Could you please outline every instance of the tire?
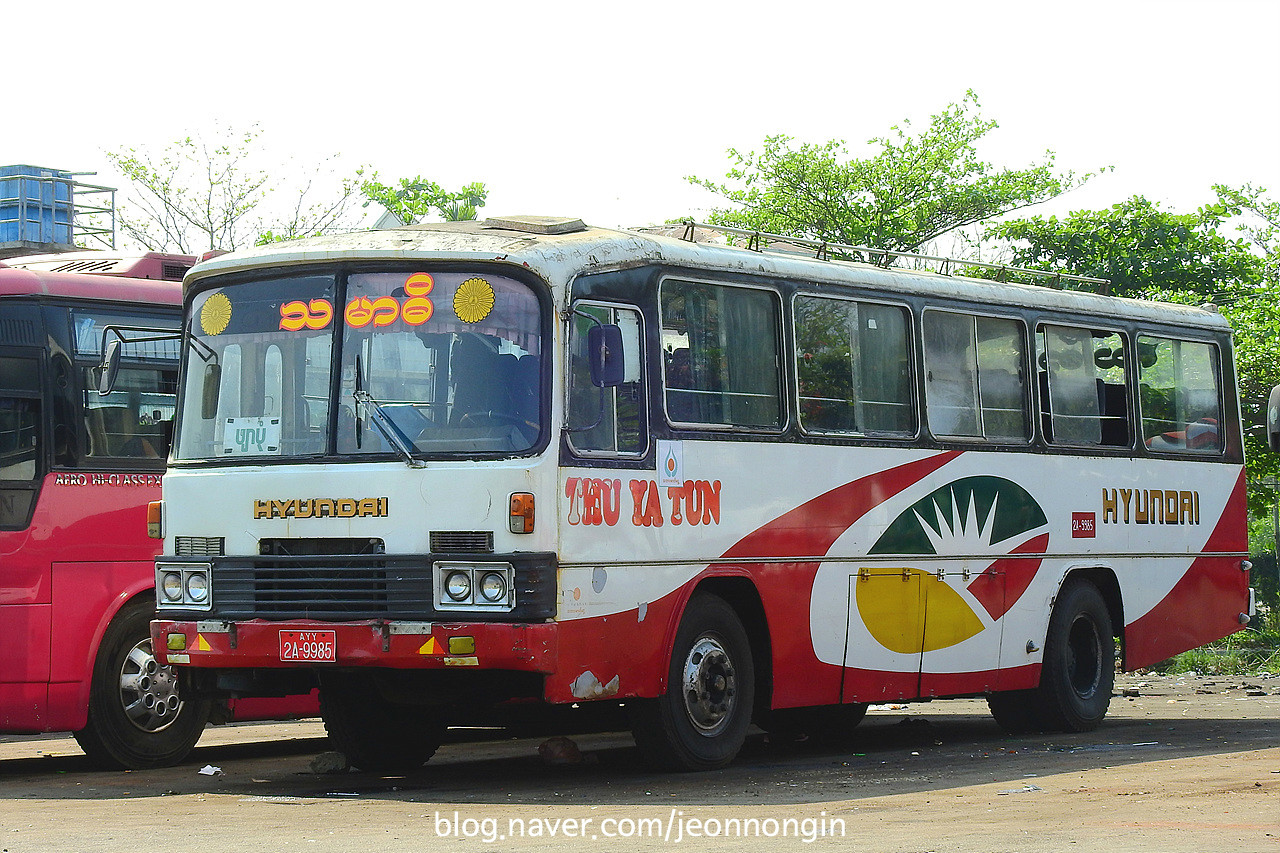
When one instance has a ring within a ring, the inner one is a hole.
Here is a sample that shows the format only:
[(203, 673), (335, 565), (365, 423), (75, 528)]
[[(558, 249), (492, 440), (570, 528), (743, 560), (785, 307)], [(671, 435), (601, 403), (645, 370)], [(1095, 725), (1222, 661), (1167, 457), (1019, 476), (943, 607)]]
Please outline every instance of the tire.
[(1064, 732), (1082, 732), (1096, 729), (1106, 715), (1114, 683), (1114, 639), (1109, 611), (1097, 587), (1086, 581), (1068, 581), (1060, 591), (1050, 617), (1039, 688), (998, 693), (988, 696), (988, 705), (995, 720), (1004, 730), (1012, 734), (1055, 731)]
[(1094, 585), (1085, 581), (1068, 582), (1060, 592), (1050, 619), (1039, 691), (1045, 723), (1054, 731), (1081, 732), (1096, 729), (1107, 713), (1114, 683), (1115, 647), (1110, 615), (1102, 595)]
[(990, 711), (997, 724), (1007, 733), (1017, 735), (1041, 731), (1043, 727), (1042, 714), (1039, 709), (1038, 690), (1018, 690), (993, 693), (987, 697), (987, 703)]
[(106, 629), (93, 667), (87, 725), (73, 735), (93, 764), (104, 769), (140, 770), (173, 765), (185, 759), (200, 737), (210, 714), (210, 701), (180, 697), (178, 674), (169, 666), (160, 666), (154, 656), (149, 625), (154, 609), (149, 601), (136, 600), (126, 605)]
[(376, 774), (399, 774), (417, 770), (433, 756), (442, 742), (446, 726), (434, 711), (423, 707), (389, 703), (384, 699), (371, 679), (357, 678), (322, 684), (320, 691), (320, 712), (328, 735), (335, 749), (344, 753), (351, 766)]
[(687, 606), (676, 635), (669, 668), (667, 692), (656, 699), (630, 703), (634, 738), (645, 762), (656, 769), (683, 771), (709, 770), (725, 766), (735, 758), (744, 743), (753, 708), (755, 674), (750, 644), (739, 617), (728, 603), (713, 594), (695, 593)]

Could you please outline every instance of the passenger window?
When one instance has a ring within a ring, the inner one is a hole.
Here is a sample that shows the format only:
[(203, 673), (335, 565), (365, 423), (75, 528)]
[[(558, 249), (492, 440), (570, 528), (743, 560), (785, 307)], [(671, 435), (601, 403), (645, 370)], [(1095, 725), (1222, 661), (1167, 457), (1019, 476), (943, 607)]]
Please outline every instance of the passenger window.
[(1025, 442), (1030, 435), (1026, 404), (1026, 347), (1022, 323), (1013, 319), (987, 317), (934, 310), (924, 313), (924, 332), (927, 410), (931, 432), (935, 435), (981, 439), (993, 442)]
[(839, 299), (798, 296), (795, 301), (796, 365), (800, 403), (800, 422), (805, 431), (828, 433), (915, 435), (916, 426), (911, 394), (911, 363), (906, 310), (901, 307)]
[(88, 458), (130, 458), (160, 460), (167, 458), (172, 435), (173, 418), (176, 406), (177, 371), (145, 368), (121, 368), (111, 393), (105, 397), (99, 394), (93, 382), (94, 368), (85, 368), (85, 416), (88, 439)]
[(1129, 414), (1128, 363), (1123, 336), (1114, 332), (1055, 325), (1042, 325), (1038, 332), (1037, 372), (1043, 430), (1047, 441), (1060, 445), (1129, 447), (1132, 443)]
[(27, 481), (36, 479), (40, 452), (40, 400), (30, 399), (0, 394), (0, 480), (18, 480)]
[[(647, 448), (647, 432), (644, 422), (645, 409), (641, 366), (644, 362), (642, 356), (641, 316), (635, 309), (594, 304), (576, 303), (572, 317), (570, 335), (569, 442), (576, 452), (587, 454), (609, 454), (642, 455)], [(588, 357), (587, 344), (589, 329), (598, 324), (617, 324), (622, 330), (624, 353), (624, 382), (618, 386), (601, 388), (593, 385)]]
[(1223, 448), (1221, 429), (1222, 418), (1217, 348), (1210, 344), (1144, 336), (1138, 339), (1140, 405), (1142, 416), (1142, 433), (1146, 446), (1153, 451), (1208, 454), (1220, 453)]
[(777, 429), (782, 425), (781, 383), (779, 353), (779, 307), (775, 295), (769, 291), (668, 279), (662, 286), (661, 297), (664, 397), (668, 417), (672, 422)]

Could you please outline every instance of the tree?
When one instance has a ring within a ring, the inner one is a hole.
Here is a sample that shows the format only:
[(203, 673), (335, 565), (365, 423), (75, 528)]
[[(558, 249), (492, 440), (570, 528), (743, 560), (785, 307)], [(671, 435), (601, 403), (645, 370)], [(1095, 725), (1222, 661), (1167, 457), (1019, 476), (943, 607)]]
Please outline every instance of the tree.
[(1011, 241), (1011, 265), (1109, 279), (1111, 294), (1138, 297), (1158, 293), (1188, 293), (1200, 301), (1228, 298), (1242, 287), (1253, 287), (1261, 283), (1262, 261), (1244, 240), (1223, 234), (1224, 223), (1240, 210), (1220, 201), (1184, 215), (1169, 212), (1139, 195), (1102, 211), (1075, 211), (1063, 219), (1036, 217), (993, 224), (985, 229), (985, 239)]
[(1246, 221), (1238, 225), (1240, 230), (1264, 257), (1264, 278), (1270, 283), (1280, 284), (1280, 202), (1264, 198), (1267, 190), (1247, 184), (1238, 189), (1219, 184), (1213, 187), (1221, 203), (1227, 206), (1236, 215), (1245, 217)]
[[(338, 188), (317, 201), (316, 186), (334, 180), (326, 161), (304, 176), (301, 186), (283, 190), (269, 172), (255, 166), (262, 132), (256, 125), (245, 132), (219, 128), (212, 140), (189, 136), (174, 141), (157, 152), (142, 148), (123, 148), (103, 153), (131, 184), (131, 199), (118, 213), (119, 226), (125, 235), (150, 250), (195, 253), (217, 249), (233, 250), (246, 245), (317, 234), (336, 228), (354, 227), (349, 215), (362, 171), (338, 180)], [(274, 193), (287, 199), (285, 207), (270, 204)]]
[(363, 182), (360, 189), (366, 197), (365, 207), (372, 202), (379, 203), (406, 225), (429, 215), (434, 210), (446, 221), (476, 220), (479, 208), (484, 206), (487, 198), (487, 189), (483, 183), (477, 182), (470, 183), (457, 192), (447, 192), (441, 185), (418, 176), (411, 179), (401, 179), (397, 188), (378, 182), (376, 173), (372, 178)]
[[(914, 251), (947, 232), (1047, 200), (1083, 183), (1093, 175), (1054, 174), (1054, 152), (1047, 151), (1043, 162), (1020, 169), (999, 169), (978, 157), (976, 143), (998, 125), (979, 116), (977, 96), (970, 90), (962, 100), (932, 117), (929, 126), (918, 135), (911, 135), (910, 120), (892, 128), (889, 135), (868, 140), (878, 151), (867, 159), (850, 159), (843, 140), (795, 146), (791, 136), (777, 135), (766, 138), (760, 153), (728, 149), (734, 164), (727, 174), (728, 183), (694, 177), (686, 179), (729, 200), (735, 206), (714, 211), (710, 218), (716, 224), (880, 249)], [(870, 260), (887, 264), (889, 259), (879, 256)]]

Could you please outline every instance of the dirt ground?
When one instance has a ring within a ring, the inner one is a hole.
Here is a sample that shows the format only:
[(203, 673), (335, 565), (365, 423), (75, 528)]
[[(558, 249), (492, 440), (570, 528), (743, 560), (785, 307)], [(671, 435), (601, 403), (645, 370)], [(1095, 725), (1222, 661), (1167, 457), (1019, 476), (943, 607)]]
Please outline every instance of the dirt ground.
[(1032, 853), (1064, 851), (1215, 853), (1280, 851), (1280, 677), (1169, 677), (1139, 673), (1118, 678), (1109, 718), (1098, 731), (1081, 735), (1008, 737), (995, 726), (980, 699), (877, 707), (844, 744), (776, 743), (757, 731), (734, 766), (711, 774), (657, 775), (642, 768), (628, 734), (575, 735), (581, 761), (547, 765), (537, 751), (541, 739), (493, 739), (493, 734), (458, 732), (472, 741), (447, 744), (425, 769), (407, 778), (318, 772), (328, 748), (318, 721), (211, 727), (188, 763), (151, 772), (92, 772), (70, 736), (0, 736), (0, 853), (39, 851), (215, 851), (478, 850), (651, 850), (672, 845), (727, 851), (837, 847), (877, 853)]

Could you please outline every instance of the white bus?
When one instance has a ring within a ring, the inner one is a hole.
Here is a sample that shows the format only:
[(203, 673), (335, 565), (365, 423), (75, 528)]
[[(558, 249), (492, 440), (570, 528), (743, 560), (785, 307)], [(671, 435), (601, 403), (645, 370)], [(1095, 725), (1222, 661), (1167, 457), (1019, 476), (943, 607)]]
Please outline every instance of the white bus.
[(151, 522), (165, 543), (156, 567), (155, 647), (202, 695), (281, 695), (319, 687), (326, 728), (355, 766), (374, 771), (413, 769), (432, 755), (443, 730), (499, 706), (625, 704), (640, 751), (656, 767), (715, 768), (734, 759), (751, 723), (835, 734), (856, 725), (869, 703), (981, 695), (1008, 730), (1090, 730), (1106, 715), (1116, 655), (1130, 670), (1237, 631), (1250, 615), (1243, 464), (1230, 328), (1214, 311), (818, 258), (585, 226), (578, 220), (524, 217), (321, 237), (222, 256), (195, 267), (185, 281), (186, 336), (174, 451)]

